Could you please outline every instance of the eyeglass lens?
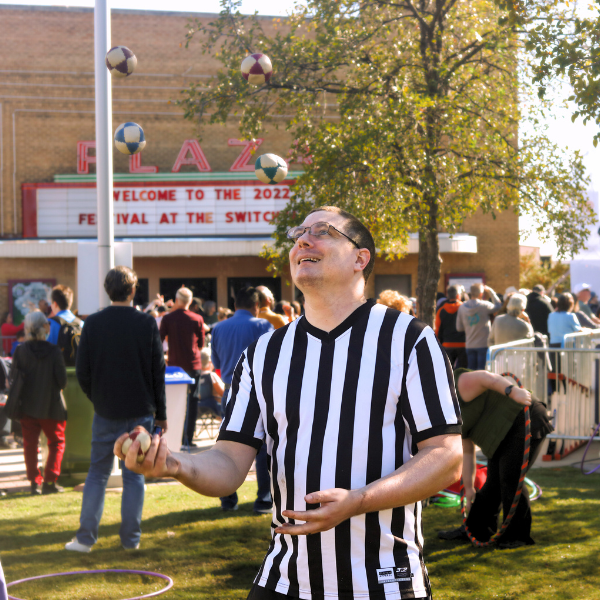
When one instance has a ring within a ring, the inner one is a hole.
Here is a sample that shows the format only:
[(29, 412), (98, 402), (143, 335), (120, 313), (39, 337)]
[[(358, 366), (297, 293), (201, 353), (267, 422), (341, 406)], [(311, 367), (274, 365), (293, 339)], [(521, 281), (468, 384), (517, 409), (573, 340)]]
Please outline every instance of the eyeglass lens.
[(320, 236), (328, 234), (329, 228), (329, 224), (324, 222), (315, 223), (309, 228), (301, 226), (291, 228), (288, 232), (288, 237), (292, 239), (297, 239), (302, 236), (307, 229), (309, 230), (311, 235)]

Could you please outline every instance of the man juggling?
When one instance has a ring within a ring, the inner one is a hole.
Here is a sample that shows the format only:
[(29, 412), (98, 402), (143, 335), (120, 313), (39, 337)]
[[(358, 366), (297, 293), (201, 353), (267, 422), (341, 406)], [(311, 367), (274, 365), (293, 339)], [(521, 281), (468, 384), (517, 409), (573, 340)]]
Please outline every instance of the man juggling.
[(125, 460), (127, 468), (152, 477), (173, 477), (200, 494), (217, 497), (229, 495), (243, 483), (258, 449), (265, 443), (270, 457), (273, 499), (272, 540), (248, 599), (309, 598), (383, 598), (391, 600), (431, 598), (431, 591), (422, 551), (421, 501), (458, 480), (461, 466), (461, 420), (450, 368), (431, 328), (411, 316), (365, 299), (365, 284), (374, 266), (375, 246), (369, 230), (352, 215), (335, 207), (317, 208), (287, 234), (294, 243), (289, 255), (292, 279), (305, 296), (305, 315), (280, 329), (266, 333), (243, 352), (235, 370), (224, 419), (215, 447), (196, 456), (171, 452), (164, 439), (155, 436), (142, 464), (135, 462), (139, 444), (134, 442), (125, 457), (120, 449), (126, 435), (115, 443), (115, 454)]

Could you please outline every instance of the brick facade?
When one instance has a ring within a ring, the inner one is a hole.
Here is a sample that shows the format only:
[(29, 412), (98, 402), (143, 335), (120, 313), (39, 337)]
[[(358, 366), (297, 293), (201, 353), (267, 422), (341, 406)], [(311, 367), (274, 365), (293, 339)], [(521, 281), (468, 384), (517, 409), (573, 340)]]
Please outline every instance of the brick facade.
[[(0, 84), (0, 238), (20, 238), (22, 234), (21, 184), (27, 182), (51, 182), (56, 174), (75, 174), (77, 165), (77, 141), (95, 139), (94, 118), (93, 10), (80, 8), (0, 6), (0, 52), (3, 57)], [(201, 55), (198, 42), (185, 49), (185, 37), (189, 16), (184, 13), (153, 13), (141, 11), (114, 10), (112, 16), (112, 42), (132, 47), (138, 58), (138, 67), (134, 75), (124, 80), (113, 79), (113, 127), (124, 121), (135, 121), (143, 126), (148, 142), (142, 156), (142, 165), (157, 165), (160, 172), (170, 172), (185, 139), (197, 138), (195, 125), (183, 119), (182, 110), (175, 104), (183, 87), (202, 82), (220, 66), (213, 58)], [(508, 285), (518, 285), (518, 216), (508, 211), (496, 219), (478, 214), (466, 222), (462, 230), (478, 237), (478, 254), (443, 254), (442, 273), (484, 272), (488, 284), (502, 292)], [(149, 279), (151, 296), (156, 293), (160, 276), (168, 277), (175, 270), (183, 276), (212, 277), (214, 272), (218, 279), (218, 303), (224, 304), (228, 276), (238, 273), (248, 276), (265, 276), (266, 262), (256, 257), (220, 258), (191, 257), (152, 259), (134, 257), (134, 268)], [(8, 300), (2, 284), (12, 278), (52, 277), (76, 289), (76, 259), (28, 259), (0, 258), (0, 311), (7, 309)], [(227, 171), (240, 153), (240, 147), (227, 147), (227, 139), (239, 136), (233, 119), (227, 126), (209, 127), (203, 131), (202, 148), (213, 171)], [(410, 255), (403, 260), (391, 262), (378, 259), (374, 274), (411, 274), (412, 294), (416, 287), (417, 255)], [(264, 145), (271, 151), (285, 156), (291, 141), (285, 132), (271, 128)], [(128, 158), (114, 150), (114, 172), (128, 172)], [(282, 285), (283, 297), (291, 297), (292, 287)], [(271, 18), (264, 18), (264, 26), (267, 32), (272, 25)], [(181, 172), (198, 170), (193, 166), (183, 166)]]

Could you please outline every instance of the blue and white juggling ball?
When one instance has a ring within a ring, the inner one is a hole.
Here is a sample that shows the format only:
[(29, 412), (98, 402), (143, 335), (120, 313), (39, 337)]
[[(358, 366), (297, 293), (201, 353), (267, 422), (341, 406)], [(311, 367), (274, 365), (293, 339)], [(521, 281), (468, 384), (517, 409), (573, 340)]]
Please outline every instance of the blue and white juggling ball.
[(262, 182), (268, 184), (274, 184), (279, 183), (284, 180), (287, 175), (288, 171), (286, 163), (283, 159), (276, 155), (272, 154), (266, 154), (259, 156), (255, 163), (255, 173), (257, 178)]
[(115, 133), (114, 139), (115, 141), (115, 146), (122, 154), (132, 155), (140, 152), (144, 149), (146, 142), (142, 127), (132, 121), (119, 125)]
[(137, 59), (135, 55), (131, 50), (124, 46), (117, 46), (112, 48), (107, 52), (105, 60), (110, 73), (113, 77), (123, 78), (132, 74), (137, 66)]

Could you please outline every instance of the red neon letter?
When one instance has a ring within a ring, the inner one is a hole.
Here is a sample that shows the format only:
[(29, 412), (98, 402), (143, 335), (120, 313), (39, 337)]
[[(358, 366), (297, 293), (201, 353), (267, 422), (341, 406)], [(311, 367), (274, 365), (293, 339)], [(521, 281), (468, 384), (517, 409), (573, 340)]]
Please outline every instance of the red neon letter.
[[(196, 165), (200, 172), (210, 172), (211, 168), (197, 140), (185, 140), (172, 169), (172, 172), (179, 172), (182, 165)], [(187, 157), (188, 151), (191, 155), (188, 159)]]
[(248, 162), (251, 158), (254, 151), (261, 145), (265, 138), (259, 138), (249, 141), (244, 141), (237, 139), (228, 139), (228, 146), (243, 146), (244, 148), (229, 170), (231, 172), (253, 172), (255, 169), (253, 163), (248, 165)]
[(77, 144), (77, 174), (89, 174), (89, 165), (95, 163), (96, 163), (96, 157), (88, 155), (89, 149), (95, 149), (96, 145), (96, 141), (79, 141)]
[(129, 173), (158, 173), (158, 166), (142, 166), (141, 161), (141, 152), (136, 154), (130, 155), (129, 160)]

